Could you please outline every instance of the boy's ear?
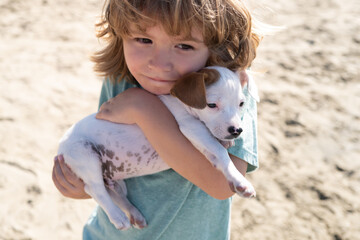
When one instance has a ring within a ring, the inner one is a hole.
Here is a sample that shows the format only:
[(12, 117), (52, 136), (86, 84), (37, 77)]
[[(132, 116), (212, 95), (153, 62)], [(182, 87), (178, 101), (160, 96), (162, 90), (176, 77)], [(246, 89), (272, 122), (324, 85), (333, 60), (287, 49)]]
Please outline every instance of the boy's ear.
[(210, 85), (218, 80), (219, 74), (216, 70), (210, 69), (203, 69), (202, 71), (187, 74), (178, 80), (175, 84), (170, 91), (170, 94), (176, 97), (180, 100), (185, 104), (191, 107), (199, 109), (203, 109), (207, 106), (206, 95), (206, 86)]

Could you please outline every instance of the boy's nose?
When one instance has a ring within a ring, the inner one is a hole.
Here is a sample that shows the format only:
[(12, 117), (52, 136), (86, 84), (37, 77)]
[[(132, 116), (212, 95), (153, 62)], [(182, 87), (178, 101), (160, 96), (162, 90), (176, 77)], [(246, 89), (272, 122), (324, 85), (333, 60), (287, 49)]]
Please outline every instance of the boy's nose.
[(160, 51), (156, 53), (150, 58), (148, 65), (150, 69), (162, 71), (171, 71), (172, 69), (172, 64), (169, 57), (170, 54), (166, 53), (164, 51)]

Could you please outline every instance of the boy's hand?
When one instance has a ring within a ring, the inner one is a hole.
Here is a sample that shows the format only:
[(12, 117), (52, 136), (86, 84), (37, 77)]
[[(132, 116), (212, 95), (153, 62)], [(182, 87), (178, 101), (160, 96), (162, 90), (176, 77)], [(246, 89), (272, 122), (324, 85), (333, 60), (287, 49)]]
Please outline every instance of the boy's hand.
[(117, 123), (128, 124), (135, 124), (136, 113), (141, 111), (141, 108), (146, 106), (146, 99), (155, 97), (154, 95), (142, 89), (138, 88), (131, 88), (119, 94), (115, 97), (106, 102), (101, 106), (99, 111), (96, 115), (96, 118), (113, 122)]
[(76, 176), (66, 164), (62, 155), (59, 155), (55, 157), (52, 175), (52, 179), (56, 187), (60, 192), (63, 196), (76, 199), (86, 199), (91, 198), (84, 190), (84, 185), (83, 181)]

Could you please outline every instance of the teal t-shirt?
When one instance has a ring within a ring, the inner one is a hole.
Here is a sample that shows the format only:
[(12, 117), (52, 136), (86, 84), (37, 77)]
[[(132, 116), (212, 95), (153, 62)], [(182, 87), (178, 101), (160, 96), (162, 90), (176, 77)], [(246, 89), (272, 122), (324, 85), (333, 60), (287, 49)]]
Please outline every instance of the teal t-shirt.
[[(230, 212), (231, 198), (224, 200), (218, 200), (210, 196), (171, 169), (154, 174), (140, 177), (125, 179), (128, 192), (128, 198), (140, 211), (144, 216), (148, 224), (146, 228), (140, 230), (135, 228), (123, 231), (117, 230), (109, 220), (104, 211), (98, 206), (91, 215), (83, 230), (83, 239), (88, 240), (100, 239), (109, 240), (180, 240), (225, 240), (230, 238)], [(244, 124), (246, 125), (240, 139), (236, 141), (236, 145), (228, 150), (230, 153), (248, 162), (248, 172), (254, 170), (258, 167), (257, 150), (257, 134), (256, 130), (257, 120), (257, 115), (256, 102), (250, 98), (250, 102), (247, 109), (244, 114)], [(123, 81), (116, 84), (111, 84), (107, 79), (103, 85), (100, 98), (100, 105), (128, 88), (136, 86)]]

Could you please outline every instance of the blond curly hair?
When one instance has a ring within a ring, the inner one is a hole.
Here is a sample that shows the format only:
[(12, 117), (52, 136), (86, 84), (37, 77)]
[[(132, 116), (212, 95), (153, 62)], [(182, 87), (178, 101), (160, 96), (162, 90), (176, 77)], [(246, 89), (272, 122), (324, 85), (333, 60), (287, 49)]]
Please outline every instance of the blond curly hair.
[(97, 37), (105, 40), (106, 44), (104, 48), (94, 53), (91, 59), (95, 62), (94, 70), (102, 76), (107, 77), (114, 82), (118, 79), (126, 79), (134, 84), (136, 81), (129, 71), (125, 61), (123, 50), (123, 37), (130, 35), (129, 26), (135, 23), (139, 30), (146, 31), (146, 27), (153, 26), (157, 23), (161, 23), (165, 31), (172, 36), (191, 36), (191, 31), (194, 27), (198, 29), (203, 33), (204, 43), (208, 48), (210, 52), (210, 56), (207, 62), (206, 66), (217, 65), (223, 66), (233, 70), (244, 69), (248, 68), (256, 56), (256, 48), (258, 47), (261, 37), (254, 29), (252, 18), (250, 13), (241, 0), (130, 0), (109, 0), (105, 2), (102, 18), (100, 22), (96, 25), (98, 29)]

